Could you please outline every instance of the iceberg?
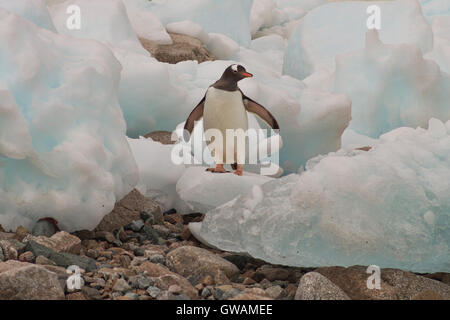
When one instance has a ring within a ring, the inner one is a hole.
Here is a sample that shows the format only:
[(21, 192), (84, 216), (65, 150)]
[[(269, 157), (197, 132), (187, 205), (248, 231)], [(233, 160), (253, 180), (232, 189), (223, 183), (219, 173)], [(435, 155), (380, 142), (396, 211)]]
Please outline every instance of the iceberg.
[[(242, 176), (237, 176), (231, 172), (222, 174), (217, 174), (205, 171), (206, 167), (191, 167), (186, 170), (177, 182), (176, 187), (177, 192), (180, 198), (186, 202), (191, 212), (206, 212), (219, 206), (252, 189), (253, 186), (263, 184), (274, 179), (269, 177), (247, 172)], [(217, 189), (220, 185), (220, 190)]]
[[(101, 42), (107, 45), (111, 48), (116, 48), (139, 54), (151, 56), (141, 45), (127, 15), (127, 10), (121, 0), (98, 0), (94, 1), (88, 0), (67, 0), (66, 2), (53, 5), (49, 7), (50, 12), (58, 33), (84, 39), (93, 39)], [(67, 26), (67, 20), (69, 16), (66, 11), (69, 5), (74, 5), (80, 7), (80, 20), (81, 24), (79, 29), (69, 29)], [(101, 16), (101, 21), (98, 20)]]
[[(156, 14), (164, 25), (174, 22), (189, 20), (198, 24), (208, 33), (219, 33), (227, 36), (241, 45), (249, 45), (251, 39), (250, 24), (250, 13), (253, 0), (229, 0), (225, 1), (219, 0), (167, 0), (163, 1), (153, 1), (147, 4), (145, 10), (150, 10)], [(144, 0), (125, 0), (128, 2), (127, 6), (132, 5), (139, 5), (138, 2), (148, 2)]]
[(420, 49), (413, 45), (403, 44), (388, 45), (381, 42), (375, 30), (367, 31), (365, 48), (354, 52), (336, 56), (336, 69), (334, 81), (334, 92), (348, 95), (352, 102), (352, 120), (349, 127), (359, 133), (375, 138), (382, 134), (398, 127), (407, 126), (413, 127), (420, 126), (425, 127), (429, 119), (433, 117), (446, 121), (450, 119), (450, 76), (442, 71), (435, 62), (423, 58)]
[(7, 229), (14, 229), (21, 225), (31, 230), (38, 219), (48, 217), (56, 219), (62, 229), (69, 231), (95, 228), (102, 218), (113, 209), (115, 203), (132, 190), (138, 181), (137, 167), (125, 137), (126, 125), (117, 98), (121, 66), (107, 47), (95, 41), (77, 39), (63, 36), (39, 27), (19, 16), (0, 8), (0, 96), (0, 223)]
[[(364, 48), (365, 33), (368, 29), (366, 23), (369, 16), (366, 12), (369, 3), (364, 1), (349, 1), (343, 2), (329, 3), (318, 7), (309, 12), (300, 22), (290, 38), (284, 59), (283, 72), (299, 79), (304, 79), (317, 71), (324, 69), (332, 72), (334, 68), (334, 59), (337, 54), (342, 54)], [(433, 39), (432, 30), (423, 16), (419, 3), (415, 0), (399, 0), (397, 1), (378, 1), (370, 2), (370, 5), (377, 5), (381, 11), (381, 21), (380, 38), (383, 43), (394, 44), (413, 44), (418, 46), (424, 54), (433, 48)], [(345, 21), (341, 18), (345, 16)]]
[(248, 253), (254, 257), (276, 264), (307, 267), (327, 266), (376, 265), (382, 268), (398, 268), (422, 273), (450, 271), (450, 120), (446, 124), (436, 119), (430, 119), (427, 129), (402, 127), (382, 135), (370, 151), (339, 151), (309, 161), (303, 173), (289, 175), (252, 188), (249, 192), (215, 209), (208, 211), (201, 225), (194, 228), (204, 241), (223, 250)]
[(40, 27), (56, 32), (56, 30), (46, 4), (45, 0), (0, 0), (0, 7), (23, 17)]

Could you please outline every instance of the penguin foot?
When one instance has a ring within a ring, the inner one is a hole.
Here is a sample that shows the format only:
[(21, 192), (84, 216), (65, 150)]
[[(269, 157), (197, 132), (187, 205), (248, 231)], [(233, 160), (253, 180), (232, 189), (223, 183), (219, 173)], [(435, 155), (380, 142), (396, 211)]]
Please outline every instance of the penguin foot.
[(236, 175), (241, 176), (243, 175), (243, 165), (237, 165), (236, 167), (236, 171), (234, 171), (235, 176)]
[(226, 173), (230, 171), (225, 170), (224, 166), (222, 165), (217, 165), (216, 168), (209, 168), (205, 170), (208, 171), (215, 173)]

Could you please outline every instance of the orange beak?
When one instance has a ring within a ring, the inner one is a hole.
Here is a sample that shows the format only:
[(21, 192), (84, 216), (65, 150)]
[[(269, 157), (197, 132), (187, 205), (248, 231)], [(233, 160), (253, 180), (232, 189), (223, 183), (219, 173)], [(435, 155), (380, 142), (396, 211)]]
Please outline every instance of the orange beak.
[(253, 75), (251, 73), (245, 72), (240, 73), (245, 77), (253, 77)]

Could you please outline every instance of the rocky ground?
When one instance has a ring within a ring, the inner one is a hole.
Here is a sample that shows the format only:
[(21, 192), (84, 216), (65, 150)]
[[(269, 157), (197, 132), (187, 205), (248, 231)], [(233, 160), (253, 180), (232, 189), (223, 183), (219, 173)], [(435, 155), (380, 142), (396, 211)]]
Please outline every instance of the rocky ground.
[[(134, 190), (119, 202), (111, 213), (107, 215), (94, 231), (83, 230), (70, 234), (64, 231), (56, 231), (54, 225), (47, 221), (40, 221), (31, 232), (20, 226), (15, 232), (7, 232), (0, 227), (0, 299), (65, 299), (69, 300), (100, 299), (127, 300), (200, 299), (213, 300), (234, 300), (249, 299), (254, 300), (277, 299), (293, 300), (326, 299), (450, 299), (450, 274), (442, 273), (419, 275), (395, 269), (381, 269), (381, 289), (368, 289), (366, 267), (360, 266), (349, 267), (297, 268), (272, 265), (245, 255), (220, 251), (206, 247), (192, 237), (187, 226), (189, 222), (203, 220), (203, 215), (199, 213), (181, 216), (172, 210), (162, 213), (157, 204)], [(84, 283), (80, 290), (69, 290), (67, 280), (70, 275), (65, 269), (72, 265), (79, 265)]]

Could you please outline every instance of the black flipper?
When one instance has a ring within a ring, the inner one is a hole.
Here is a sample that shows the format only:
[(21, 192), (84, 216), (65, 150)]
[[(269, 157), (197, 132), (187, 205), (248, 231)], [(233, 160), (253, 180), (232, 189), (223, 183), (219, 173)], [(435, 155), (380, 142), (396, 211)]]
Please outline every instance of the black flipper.
[(203, 117), (204, 105), (206, 94), (202, 99), (192, 111), (188, 117), (185, 123), (183, 135), (185, 141), (188, 141), (191, 134), (193, 130), (195, 125), (195, 121), (197, 121)]
[(277, 121), (273, 115), (264, 107), (255, 101), (248, 97), (244, 95), (241, 90), (241, 92), (243, 97), (244, 105), (247, 111), (253, 113), (263, 120), (263, 121), (273, 129), (278, 129), (279, 131), (279, 126)]

